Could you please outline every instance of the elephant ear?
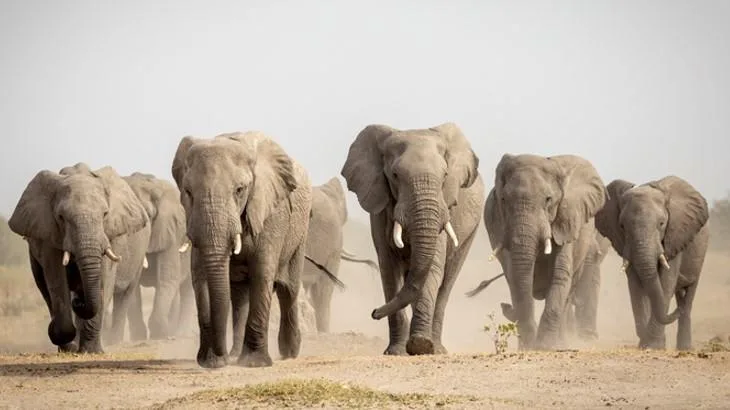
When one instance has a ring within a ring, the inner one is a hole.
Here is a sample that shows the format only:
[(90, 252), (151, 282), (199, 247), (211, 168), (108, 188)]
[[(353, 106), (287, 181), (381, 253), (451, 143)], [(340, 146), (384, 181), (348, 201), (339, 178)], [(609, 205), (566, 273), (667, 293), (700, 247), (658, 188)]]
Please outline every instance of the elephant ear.
[(479, 160), (477, 156), (472, 149), (470, 144), (459, 127), (454, 122), (449, 122), (430, 128), (444, 137), (447, 141), (447, 146), (445, 156), (447, 164), (447, 175), (444, 184), (444, 194), (446, 203), (450, 207), (456, 205), (460, 188), (468, 188), (474, 183), (479, 174), (478, 170)]
[(178, 189), (182, 190), (182, 181), (185, 174), (187, 172), (188, 166), (186, 161), (189, 150), (195, 144), (196, 140), (193, 136), (185, 136), (180, 141), (174, 157), (171, 170), (173, 178), (177, 185)]
[(21, 196), (8, 222), (9, 228), (17, 234), (25, 237), (43, 240), (49, 242), (59, 249), (62, 247), (63, 236), (55, 218), (53, 206), (58, 185), (62, 177), (55, 173), (48, 170), (42, 170), (30, 181)]
[(345, 178), (348, 190), (355, 193), (362, 208), (369, 213), (376, 214), (382, 212), (391, 200), (390, 190), (384, 172), (384, 164), (380, 145), (383, 140), (394, 133), (395, 129), (385, 125), (373, 124), (367, 126), (359, 133), (349, 149), (348, 155), (340, 174)]
[(337, 177), (333, 177), (320, 187), (322, 191), (333, 203), (338, 214), (338, 220), (343, 225), (346, 223), (348, 215), (346, 201), (345, 192), (340, 181)]
[(293, 162), (280, 145), (261, 132), (253, 131), (240, 134), (232, 135), (228, 137), (245, 145), (256, 154), (254, 169), (254, 183), (246, 207), (246, 222), (251, 229), (251, 233), (255, 236), (262, 232), (265, 221), (279, 205), (281, 201), (289, 197), (289, 194), (297, 188), (298, 182), (295, 173), (295, 166)]
[(173, 247), (177, 249), (183, 242), (185, 229), (185, 211), (179, 199), (179, 193), (173, 184), (157, 178), (150, 174), (135, 173), (124, 179), (130, 186), (145, 209), (151, 223), (151, 234), (147, 252), (159, 252)]
[(555, 218), (551, 225), (553, 239), (559, 246), (577, 239), (583, 225), (589, 222), (604, 205), (606, 200), (606, 191), (603, 181), (591, 163), (583, 158), (573, 155), (562, 155), (548, 158), (549, 161), (554, 161), (559, 167), (558, 178), (562, 191), (562, 197), (559, 202)]
[(94, 176), (102, 181), (108, 201), (109, 208), (108, 213), (104, 220), (104, 229), (107, 236), (111, 239), (122, 235), (135, 233), (142, 229), (149, 223), (149, 219), (144, 208), (128, 184), (111, 167), (107, 166), (92, 172)]
[(614, 249), (620, 256), (625, 257), (624, 253), (624, 235), (619, 226), (619, 218), (621, 210), (621, 198), (624, 193), (636, 185), (626, 180), (616, 179), (607, 185), (607, 199), (605, 204), (597, 213), (595, 217), (595, 225), (598, 231), (610, 241)]
[(489, 193), (484, 208), (484, 221), (492, 249), (495, 249), (499, 246), (503, 246), (502, 241), (504, 240), (505, 234), (502, 216), (498, 208), (496, 189), (492, 188)]
[(664, 237), (664, 249), (666, 258), (670, 260), (674, 258), (688, 246), (696, 235), (709, 220), (709, 209), (706, 199), (686, 181), (676, 176), (668, 176), (658, 181), (649, 184), (665, 193), (666, 204), (668, 215), (668, 219)]

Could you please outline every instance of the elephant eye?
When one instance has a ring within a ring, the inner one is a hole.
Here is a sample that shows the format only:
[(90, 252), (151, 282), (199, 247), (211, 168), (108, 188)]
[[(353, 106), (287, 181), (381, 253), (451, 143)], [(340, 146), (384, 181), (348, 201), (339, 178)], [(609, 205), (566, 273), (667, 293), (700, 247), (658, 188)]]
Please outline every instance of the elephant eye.
[(109, 211), (107, 209), (106, 211), (104, 211), (103, 216), (105, 219), (108, 215)]
[(235, 193), (235, 194), (239, 196), (243, 194), (244, 190), (244, 187), (240, 186), (236, 188)]
[(546, 199), (546, 204), (549, 205), (552, 203), (552, 198), (551, 196), (547, 196)]
[(185, 194), (190, 198), (192, 198), (192, 195), (189, 189), (186, 188), (185, 190)]

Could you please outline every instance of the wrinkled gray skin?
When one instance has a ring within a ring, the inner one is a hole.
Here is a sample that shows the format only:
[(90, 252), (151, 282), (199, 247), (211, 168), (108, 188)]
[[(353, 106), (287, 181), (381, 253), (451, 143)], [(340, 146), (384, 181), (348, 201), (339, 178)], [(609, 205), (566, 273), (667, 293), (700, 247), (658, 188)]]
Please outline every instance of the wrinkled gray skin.
[[(603, 261), (610, 246), (610, 241), (596, 231), (596, 240), (587, 253), (583, 268), (579, 270), (580, 276), (576, 278), (576, 285), (572, 287), (569, 299), (570, 303), (568, 307), (567, 318), (568, 333), (576, 333), (582, 340), (594, 340), (598, 338), (597, 323), (597, 311), (600, 289), (600, 266)], [(482, 282), (473, 290), (466, 293), (467, 297), (473, 297), (488, 287), (491, 283), (506, 275), (503, 273)], [(503, 314), (511, 321), (517, 321), (516, 313), (510, 304), (502, 303)]]
[[(345, 192), (338, 178), (333, 177), (327, 183), (313, 187), (312, 194), (312, 207), (306, 246), (306, 255), (334, 275), (338, 276), (341, 259), (357, 263), (364, 263), (378, 270), (377, 265), (373, 260), (360, 258), (344, 250), (343, 245), (343, 227), (347, 220), (347, 213)], [(330, 306), (334, 285), (333, 281), (308, 259), (304, 264), (302, 276), (302, 283), (306, 292), (310, 296), (312, 305), (315, 311), (316, 322), (318, 332), (329, 333), (330, 315)]]
[[(9, 221), (10, 229), (28, 240), (31, 268), (37, 285), (48, 307), (51, 317), (48, 332), (50, 340), (62, 351), (75, 351), (93, 353), (103, 353), (100, 331), (106, 306), (114, 299), (114, 314), (110, 344), (122, 338), (127, 310), (132, 294), (138, 283), (150, 234), (149, 220), (142, 206), (126, 182), (109, 166), (92, 172), (86, 164), (78, 163), (57, 173), (46, 170), (40, 171), (26, 187)], [(74, 312), (77, 320), (71, 318)]]
[[(667, 177), (638, 186), (624, 180), (614, 180), (607, 187), (610, 199), (596, 217), (596, 226), (611, 242), (614, 249), (624, 260), (639, 346), (643, 348), (665, 349), (665, 325), (679, 318), (676, 346), (680, 350), (692, 349), (691, 330), (691, 310), (707, 249), (709, 237), (708, 219), (709, 211), (706, 199), (687, 182), (676, 176)], [(666, 314), (673, 294), (676, 298), (677, 308), (672, 314)]]
[[(478, 171), (478, 159), (460, 129), (454, 123), (446, 123), (429, 129), (398, 130), (384, 125), (369, 125), (360, 132), (351, 146), (341, 173), (346, 180), (348, 189), (356, 194), (361, 207), (370, 213), (371, 233), (378, 257), (386, 304), (374, 310), (371, 315), (376, 321), (387, 316), (390, 331), (389, 344), (384, 353), (392, 355), (446, 353), (442, 340), (444, 314), (449, 295), (469, 250), (478, 226), (484, 199), (484, 186)], [(413, 311), (410, 327), (404, 308), (410, 305)], [(452, 229), (453, 239), (447, 231)]]
[(211, 139), (181, 138), (172, 166), (172, 174), (181, 192), (181, 201), (186, 211), (187, 233), (192, 245), (192, 274), (200, 331), (200, 345), (196, 360), (201, 367), (221, 368), (227, 364), (226, 327), (230, 302), (233, 307), (233, 341), (232, 356), (240, 353), (238, 364), (249, 367), (272, 366), (272, 360), (268, 351), (268, 327), (272, 292), (276, 290), (281, 312), (278, 340), (280, 354), (284, 358), (298, 357), (301, 342), (297, 298), (300, 286), (311, 203), (311, 184), (305, 170), (285, 153), (278, 143), (258, 132), (223, 134)]
[[(512, 304), (503, 304), (503, 313), (507, 318), (518, 322), (519, 349), (553, 349), (565, 342), (565, 323), (570, 292), (578, 283), (589, 252), (596, 243), (596, 229), (592, 218), (605, 202), (605, 187), (599, 175), (589, 162), (579, 156), (565, 155), (549, 157), (505, 154), (497, 165), (494, 186), (485, 203), (484, 218), (490, 242), (504, 270), (510, 291)], [(534, 299), (545, 300), (545, 307), (537, 329), (534, 317)]]
[(149, 319), (149, 336), (153, 339), (163, 339), (180, 334), (191, 327), (194, 314), (194, 298), (190, 270), (190, 252), (183, 246), (187, 241), (186, 234), (185, 211), (180, 201), (180, 194), (175, 185), (152, 175), (137, 172), (124, 178), (143, 205), (151, 223), (151, 237), (146, 256), (149, 268), (143, 270), (139, 286), (134, 295), (135, 298), (129, 311), (131, 340), (147, 340), (147, 329), (142, 312), (141, 287), (155, 287), (155, 294), (152, 312)]

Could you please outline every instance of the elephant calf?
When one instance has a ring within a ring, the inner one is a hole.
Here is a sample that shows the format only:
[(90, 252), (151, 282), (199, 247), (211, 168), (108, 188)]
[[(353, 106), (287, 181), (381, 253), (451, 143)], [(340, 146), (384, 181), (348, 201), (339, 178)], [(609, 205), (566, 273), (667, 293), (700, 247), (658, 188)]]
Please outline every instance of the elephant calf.
[[(369, 125), (358, 134), (351, 146), (341, 173), (347, 182), (348, 189), (356, 194), (361, 207), (369, 213), (372, 237), (377, 252), (386, 304), (374, 310), (371, 315), (376, 320), (388, 317), (390, 339), (385, 355), (446, 353), (442, 340), (443, 321), (448, 298), (470, 248), (478, 226), (484, 198), (484, 186), (478, 171), (478, 158), (458, 126), (452, 122), (426, 129), (399, 130), (385, 125)], [(404, 308), (412, 305), (413, 315), (409, 325)]]
[[(596, 225), (603, 235), (609, 238), (614, 249), (624, 260), (623, 268), (627, 276), (635, 324), (640, 347), (662, 349), (666, 347), (665, 326), (679, 318), (676, 346), (680, 350), (691, 350), (691, 310), (708, 246), (709, 236), (709, 209), (705, 198), (686, 181), (676, 176), (668, 176), (639, 186), (624, 180), (614, 180), (607, 187), (610, 198), (596, 217)], [(666, 313), (673, 294), (676, 298), (678, 309), (670, 314)]]
[(357, 263), (365, 263), (377, 270), (377, 264), (372, 260), (360, 258), (344, 250), (343, 245), (343, 227), (347, 220), (347, 210), (345, 192), (338, 178), (333, 177), (326, 183), (312, 188), (312, 205), (306, 245), (306, 251), (307, 261), (303, 267), (302, 281), (306, 292), (310, 295), (316, 318), (317, 330), (324, 333), (329, 332), (330, 312), (330, 305), (334, 284), (332, 279), (327, 274), (323, 274), (321, 267), (327, 270), (329, 274), (338, 275), (341, 259)]
[(133, 340), (143, 340), (147, 338), (147, 330), (142, 313), (141, 287), (155, 287), (155, 293), (152, 312), (149, 319), (149, 331), (151, 339), (164, 339), (183, 332), (192, 325), (191, 321), (194, 317), (194, 300), (190, 269), (190, 253), (187, 248), (185, 211), (180, 201), (180, 193), (174, 184), (149, 174), (136, 172), (124, 178), (144, 207), (151, 222), (151, 237), (146, 253), (148, 265), (142, 273), (140, 283), (135, 292), (133, 304), (129, 311), (130, 331)]
[[(112, 334), (123, 334), (124, 326), (128, 307), (139, 280), (150, 235), (150, 224), (145, 210), (127, 183), (110, 166), (93, 171), (85, 164), (79, 163), (56, 172), (41, 170), (27, 185), (8, 223), (11, 230), (27, 239), (29, 249), (31, 269), (38, 287), (48, 307), (51, 317), (48, 331), (49, 339), (63, 351), (73, 351), (78, 347), (78, 352), (103, 353), (100, 332), (106, 307), (113, 297), (114, 308)], [(74, 324), (72, 311), (77, 316)]]

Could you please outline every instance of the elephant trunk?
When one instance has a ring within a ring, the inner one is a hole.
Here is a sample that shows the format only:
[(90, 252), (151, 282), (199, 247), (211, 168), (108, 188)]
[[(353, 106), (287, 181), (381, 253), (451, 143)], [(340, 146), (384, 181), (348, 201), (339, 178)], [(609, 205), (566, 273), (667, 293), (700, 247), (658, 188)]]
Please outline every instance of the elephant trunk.
[[(229, 262), (230, 258), (230, 251), (229, 247), (223, 247), (218, 249), (208, 250), (201, 253), (201, 261), (199, 265), (201, 269), (201, 273), (207, 280), (207, 289), (209, 297), (210, 315), (210, 329), (201, 329), (201, 333), (208, 330), (213, 344), (212, 349), (216, 356), (223, 356), (227, 354), (226, 343), (226, 334), (230, 300)], [(208, 312), (201, 312), (203, 316)]]
[[(667, 315), (667, 304), (665, 300), (664, 292), (658, 271), (658, 265), (659, 257), (646, 256), (654, 253), (646, 251), (637, 253), (637, 255), (645, 255), (638, 258), (639, 262), (632, 262), (633, 267), (638, 275), (645, 291), (649, 298), (652, 312), (652, 316), (658, 324), (666, 325), (670, 324), (677, 320), (680, 313), (679, 309), (675, 309), (671, 314)], [(665, 280), (668, 280), (669, 274), (667, 274)]]
[(83, 296), (77, 295), (72, 299), (72, 308), (76, 315), (85, 320), (89, 320), (96, 316), (103, 308), (103, 304), (102, 269), (102, 256), (95, 247), (93, 251), (82, 251), (76, 259), (76, 263), (79, 270), (83, 292)]
[(534, 269), (538, 250), (545, 242), (543, 238), (544, 234), (539, 224), (532, 222), (527, 216), (518, 216), (514, 219), (521, 222), (513, 226), (508, 239), (510, 248), (511, 281), (512, 285), (510, 289), (512, 302), (515, 311), (514, 315), (519, 327), (520, 341), (529, 347), (534, 335), (534, 329), (531, 325), (534, 321), (534, 302), (533, 297)]
[[(404, 285), (394, 297), (384, 305), (374, 310), (371, 315), (373, 319), (378, 320), (391, 315), (413, 303), (420, 294), (431, 270), (433, 259), (437, 251), (439, 236), (444, 226), (443, 221), (446, 211), (441, 205), (438, 198), (439, 186), (430, 180), (415, 179), (413, 183), (416, 195), (410, 206), (412, 210), (409, 220), (408, 232), (411, 249), (410, 264)], [(394, 231), (398, 230), (399, 225), (397, 220), (394, 224)], [(394, 241), (398, 240), (399, 235), (394, 234)]]

